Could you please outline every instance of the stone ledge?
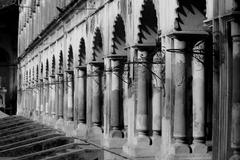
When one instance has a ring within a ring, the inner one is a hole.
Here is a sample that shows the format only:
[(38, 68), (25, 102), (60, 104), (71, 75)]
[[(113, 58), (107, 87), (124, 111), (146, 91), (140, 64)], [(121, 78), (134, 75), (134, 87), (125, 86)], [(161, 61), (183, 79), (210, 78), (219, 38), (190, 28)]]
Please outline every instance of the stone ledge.
[(210, 153), (206, 153), (208, 154), (189, 154), (173, 155), (168, 156), (170, 157), (169, 160), (212, 160), (212, 154)]

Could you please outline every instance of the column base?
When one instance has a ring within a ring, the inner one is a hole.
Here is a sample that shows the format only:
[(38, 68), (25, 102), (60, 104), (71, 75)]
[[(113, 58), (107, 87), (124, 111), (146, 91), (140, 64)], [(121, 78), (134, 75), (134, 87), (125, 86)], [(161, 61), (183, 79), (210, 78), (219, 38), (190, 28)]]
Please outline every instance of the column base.
[(100, 145), (102, 144), (103, 132), (102, 128), (98, 126), (94, 126), (90, 128), (89, 128), (87, 132), (87, 139), (92, 142)]
[(152, 138), (152, 146), (151, 147), (154, 153), (159, 153), (157, 152), (161, 151), (162, 140), (161, 136), (157, 135), (153, 135), (155, 136), (152, 136), (151, 140)]
[(231, 157), (229, 160), (240, 160), (240, 154), (236, 154), (232, 156)]
[(77, 136), (76, 135), (75, 129), (76, 127), (76, 123), (75, 125), (74, 121), (67, 121), (65, 125), (65, 130), (66, 136), (71, 137)]
[(87, 137), (86, 138), (87, 134), (87, 125), (82, 123), (79, 123), (75, 131), (76, 132), (76, 136), (81, 139), (86, 139)]
[(110, 149), (118, 149), (122, 148), (124, 144), (125, 144), (127, 140), (123, 138), (119, 138), (115, 137), (116, 138), (107, 137), (109, 138), (105, 138), (104, 137), (103, 142), (104, 147), (106, 147)]
[(61, 118), (57, 120), (55, 126), (56, 129), (60, 129), (60, 130), (64, 131), (65, 125), (64, 119), (62, 118)]
[(123, 138), (124, 137), (124, 133), (120, 130), (114, 129), (116, 130), (111, 130), (110, 133), (110, 137), (115, 138)]
[(192, 153), (201, 154), (206, 154), (208, 151), (208, 146), (206, 144), (202, 143), (195, 142), (191, 145)]
[(123, 152), (130, 156), (135, 157), (153, 157), (154, 155), (154, 153), (151, 147), (151, 139), (149, 137), (145, 136), (140, 136), (136, 138), (135, 138), (132, 144), (128, 142), (129, 143), (126, 143), (123, 147)]
[(190, 149), (189, 145), (182, 143), (175, 142), (177, 143), (173, 144), (172, 149), (171, 147), (171, 152), (173, 155), (182, 154), (189, 154), (190, 153)]
[(49, 125), (53, 127), (56, 125), (57, 119), (56, 115), (51, 115), (51, 117), (49, 119)]

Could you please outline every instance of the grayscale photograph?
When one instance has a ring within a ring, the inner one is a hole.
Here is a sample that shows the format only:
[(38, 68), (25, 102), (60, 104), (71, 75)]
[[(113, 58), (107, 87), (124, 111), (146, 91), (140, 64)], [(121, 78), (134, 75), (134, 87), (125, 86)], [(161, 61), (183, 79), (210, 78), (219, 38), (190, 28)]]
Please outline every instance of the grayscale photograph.
[(240, 160), (240, 0), (0, 0), (0, 160)]

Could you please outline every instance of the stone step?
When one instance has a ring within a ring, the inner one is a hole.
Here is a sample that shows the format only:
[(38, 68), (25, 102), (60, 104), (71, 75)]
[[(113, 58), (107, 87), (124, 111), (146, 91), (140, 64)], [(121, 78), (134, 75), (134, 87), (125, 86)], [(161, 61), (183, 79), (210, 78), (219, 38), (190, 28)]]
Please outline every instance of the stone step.
[(0, 131), (1, 130), (9, 128), (14, 128), (14, 127), (28, 123), (32, 123), (32, 121), (31, 120), (23, 119), (25, 120), (20, 120), (16, 122), (13, 122), (1, 125), (0, 127)]
[(50, 156), (46, 158), (43, 159), (46, 160), (64, 160), (62, 159), (67, 160), (79, 160), (77, 159), (86, 160), (96, 160), (101, 154), (101, 153), (99, 149), (92, 149), (90, 150), (84, 149), (78, 148), (80, 149), (67, 149), (67, 152), (66, 153), (62, 153), (60, 152), (53, 156)]
[(6, 122), (15, 120), (20, 119), (26, 119), (26, 118), (22, 116), (18, 116), (14, 115), (13, 116), (3, 117), (5, 118), (0, 118), (1, 122), (0, 120), (0, 125), (5, 123)]
[(12, 129), (11, 128), (9, 129), (5, 129), (0, 131), (0, 137), (4, 136), (8, 134), (11, 134), (19, 132), (24, 130), (28, 130), (34, 128), (38, 125), (39, 126), (43, 126), (42, 124), (32, 123), (28, 123), (26, 124), (20, 125)]
[(5, 150), (12, 148), (21, 146), (32, 143), (39, 141), (45, 140), (48, 139), (59, 136), (63, 136), (63, 134), (57, 133), (50, 133), (42, 136), (31, 138), (25, 139), (27, 140), (20, 141), (13, 143), (2, 146), (0, 146), (0, 151)]
[(55, 155), (60, 152), (62, 153), (66, 152), (66, 149), (71, 148), (76, 148), (77, 144), (75, 143), (71, 143), (69, 144), (64, 145), (57, 147), (56, 147), (49, 149), (38, 152), (37, 152), (30, 154), (19, 157), (14, 158), (13, 160), (28, 160), (43, 159), (51, 155)]
[(18, 136), (18, 135), (27, 133), (32, 132), (36, 130), (38, 130), (44, 128), (50, 128), (46, 126), (36, 126), (33, 128), (28, 130), (24, 130), (20, 132), (16, 133), (9, 134), (5, 136), (1, 136), (0, 139), (7, 139), (11, 137)]
[(29, 138), (33, 138), (39, 136), (40, 136), (47, 134), (56, 132), (49, 128), (43, 128), (41, 129), (30, 132), (28, 132), (24, 134), (20, 134), (13, 137), (10, 137), (6, 139), (1, 140), (0, 143), (0, 147), (1, 145), (5, 145), (8, 144), (13, 143), (24, 140)]
[(36, 142), (22, 146), (17, 147), (1, 151), (0, 152), (0, 156), (3, 157), (12, 157), (21, 156), (23, 155), (32, 153), (48, 149), (63, 145), (67, 144), (68, 143), (72, 143), (73, 141), (73, 139), (69, 137), (59, 136), (60, 137), (56, 137), (41, 141)]

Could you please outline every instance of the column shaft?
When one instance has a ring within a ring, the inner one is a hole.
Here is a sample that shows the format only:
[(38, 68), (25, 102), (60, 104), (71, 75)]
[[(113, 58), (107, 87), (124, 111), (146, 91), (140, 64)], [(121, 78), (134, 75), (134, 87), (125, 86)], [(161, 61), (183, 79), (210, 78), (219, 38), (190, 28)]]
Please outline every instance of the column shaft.
[(40, 79), (40, 95), (39, 93), (40, 98), (39, 96), (40, 102), (40, 113), (42, 113), (44, 111), (43, 106), (43, 102), (44, 98), (43, 100), (44, 94), (43, 90), (44, 92), (43, 85), (43, 79)]
[(57, 100), (59, 100), (58, 104), (57, 108), (58, 106), (58, 118), (60, 118), (58, 119), (63, 118), (64, 112), (63, 114), (64, 110), (64, 105), (63, 107), (64, 101), (64, 81), (63, 74), (58, 74), (58, 80), (59, 84), (58, 87), (58, 91), (59, 97), (58, 95), (59, 99)]
[(233, 150), (233, 156), (229, 159), (234, 160), (239, 160), (240, 158), (240, 22), (238, 21), (232, 21), (231, 24), (232, 46), (233, 44), (232, 52), (233, 50), (233, 75), (232, 80), (233, 78), (232, 98), (232, 118), (231, 143), (231, 147)]
[(67, 81), (68, 92), (67, 96), (68, 98), (67, 102), (68, 102), (67, 104), (68, 120), (73, 121), (74, 114), (73, 101), (73, 72), (71, 71), (70, 70), (67, 74), (67, 79), (68, 83)]
[[(204, 59), (203, 55), (199, 54), (200, 55), (195, 55), (192, 59), (192, 78), (193, 76), (192, 85), (193, 113), (193, 132), (194, 142), (199, 142), (204, 143), (205, 141), (205, 87), (204, 68)], [(199, 52), (200, 50), (204, 50), (204, 42), (200, 41), (201, 42), (196, 44), (198, 45), (194, 47), (194, 52)], [(197, 58), (193, 58), (196, 56), (197, 56)]]
[(153, 96), (152, 99), (152, 121), (153, 135), (156, 136), (160, 136), (161, 134), (161, 122), (162, 102), (163, 98), (162, 97), (162, 73), (161, 75), (162, 69), (162, 64), (159, 64), (162, 62), (160, 53), (156, 53), (156, 54), (153, 59), (154, 60), (154, 64), (152, 66), (152, 70), (154, 74), (152, 76)]
[(55, 77), (53, 74), (50, 78), (50, 86), (49, 84), (50, 88), (50, 112), (53, 117), (56, 115), (55, 108), (55, 103), (54, 105), (55, 97), (55, 88), (56, 86), (55, 81)]
[[(176, 53), (175, 56), (175, 98), (174, 117), (174, 131), (173, 135), (177, 142), (182, 142), (186, 140), (186, 118), (185, 113), (186, 109), (186, 103), (185, 94), (186, 88), (185, 69), (186, 62), (185, 58), (185, 54)], [(174, 41), (174, 48), (177, 49), (186, 49), (186, 42), (184, 41), (180, 41), (176, 39)]]
[(78, 112), (78, 122), (81, 123), (86, 123), (86, 79), (85, 81), (86, 71), (84, 67), (84, 69), (80, 69), (79, 67), (78, 72), (78, 78), (77, 76), (78, 82), (78, 106), (77, 104)]
[(137, 117), (136, 124), (136, 128), (138, 132), (138, 135), (147, 135), (148, 133), (148, 119), (148, 96), (149, 91), (148, 90), (149, 76), (147, 67), (148, 67), (146, 62), (148, 54), (146, 51), (138, 51), (138, 57), (141, 62), (142, 63), (138, 65), (137, 90), (137, 114), (136, 119)]
[(45, 78), (45, 113), (48, 114), (49, 114), (49, 83), (48, 78)]
[(94, 126), (100, 126), (101, 124), (101, 99), (100, 101), (101, 95), (101, 81), (100, 66), (97, 66), (93, 65), (92, 67), (93, 71), (92, 84), (92, 122)]
[(120, 130), (123, 124), (122, 125), (122, 121), (121, 117), (123, 117), (123, 111), (122, 104), (123, 106), (122, 96), (122, 92), (121, 80), (120, 80), (122, 76), (121, 73), (122, 65), (120, 60), (116, 59), (112, 59), (111, 61), (112, 67), (112, 76), (111, 99), (111, 110), (110, 108), (111, 114), (111, 121), (110, 119), (112, 129), (111, 134), (112, 137), (123, 137), (123, 133)]
[(55, 94), (54, 101), (54, 108), (55, 118), (57, 119), (58, 118), (58, 114), (59, 100), (59, 92), (58, 94), (59, 84), (58, 77), (56, 77), (54, 83), (55, 83), (54, 90)]

